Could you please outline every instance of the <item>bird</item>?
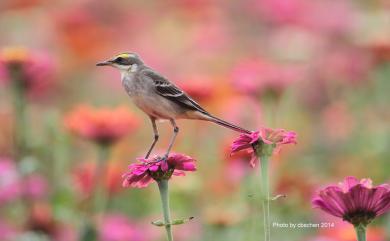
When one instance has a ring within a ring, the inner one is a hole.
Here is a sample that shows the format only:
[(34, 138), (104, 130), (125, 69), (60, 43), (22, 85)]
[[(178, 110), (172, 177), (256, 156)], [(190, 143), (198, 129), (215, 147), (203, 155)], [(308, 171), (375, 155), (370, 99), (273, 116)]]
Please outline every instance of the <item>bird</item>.
[(177, 136), (179, 132), (179, 128), (176, 123), (176, 119), (192, 119), (212, 122), (235, 131), (248, 134), (252, 132), (236, 125), (230, 123), (214, 116), (208, 112), (202, 107), (192, 98), (175, 84), (162, 75), (145, 64), (138, 54), (130, 52), (123, 52), (109, 59), (95, 64), (98, 66), (112, 66), (120, 71), (122, 84), (127, 93), (135, 105), (149, 116), (152, 126), (154, 135), (154, 139), (145, 156), (147, 160), (159, 138), (159, 134), (156, 123), (157, 120), (169, 120), (173, 128), (173, 133), (166, 152), (162, 159), (166, 159), (170, 152)]

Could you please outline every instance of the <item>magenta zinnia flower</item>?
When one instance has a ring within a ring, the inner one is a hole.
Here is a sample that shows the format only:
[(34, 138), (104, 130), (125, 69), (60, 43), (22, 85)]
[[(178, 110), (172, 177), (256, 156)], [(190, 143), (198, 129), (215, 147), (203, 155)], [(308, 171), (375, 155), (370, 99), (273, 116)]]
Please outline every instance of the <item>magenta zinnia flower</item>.
[(129, 171), (123, 175), (124, 179), (123, 184), (124, 187), (135, 187), (142, 188), (147, 186), (153, 180), (157, 181), (164, 180), (168, 180), (172, 175), (179, 176), (184, 176), (186, 171), (196, 171), (195, 160), (188, 156), (181, 154), (170, 154), (166, 161), (161, 160), (161, 157), (157, 156), (151, 159), (139, 158), (140, 163), (136, 163), (129, 165)]
[(319, 208), (328, 213), (334, 216), (339, 217), (355, 226), (361, 225), (365, 226), (371, 222), (374, 218), (387, 212), (390, 208), (390, 187), (388, 184), (384, 184), (373, 187), (371, 179), (363, 179), (359, 181), (356, 177), (346, 177), (344, 181), (338, 185), (331, 185), (319, 191), (316, 197), (312, 201), (314, 207)]
[(231, 154), (244, 150), (248, 152), (251, 156), (250, 164), (251, 164), (253, 168), (257, 159), (257, 157), (254, 152), (253, 147), (256, 143), (258, 143), (260, 138), (259, 131), (258, 131), (248, 134), (244, 133), (239, 136), (236, 140), (234, 140), (231, 146)]
[(286, 144), (292, 144), (290, 143), (296, 144), (297, 133), (290, 131), (286, 131), (283, 129), (262, 128), (258, 131), (248, 134), (244, 133), (239, 136), (233, 143), (231, 147), (231, 154), (244, 150), (251, 154), (251, 158), (250, 163), (254, 168), (257, 157), (254, 151), (257, 145), (265, 144), (268, 145), (272, 145), (274, 148), (274, 153), (278, 153), (280, 151), (281, 145)]

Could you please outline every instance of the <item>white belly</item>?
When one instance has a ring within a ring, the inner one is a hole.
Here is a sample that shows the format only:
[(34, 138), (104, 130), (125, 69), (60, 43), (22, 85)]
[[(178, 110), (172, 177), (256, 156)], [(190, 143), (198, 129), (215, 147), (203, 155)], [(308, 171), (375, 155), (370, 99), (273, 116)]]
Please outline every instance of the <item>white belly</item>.
[(156, 118), (157, 119), (175, 119), (181, 114), (180, 109), (177, 105), (170, 101), (156, 94), (157, 95), (153, 95), (153, 97), (149, 96), (133, 96), (132, 99), (136, 106), (142, 110), (147, 114)]

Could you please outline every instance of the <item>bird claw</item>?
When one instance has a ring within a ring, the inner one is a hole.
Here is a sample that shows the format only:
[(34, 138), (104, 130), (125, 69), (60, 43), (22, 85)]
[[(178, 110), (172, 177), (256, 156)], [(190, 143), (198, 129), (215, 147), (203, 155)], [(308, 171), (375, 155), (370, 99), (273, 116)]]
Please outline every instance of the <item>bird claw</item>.
[(168, 154), (166, 154), (161, 158), (160, 159), (161, 165), (161, 169), (164, 171), (168, 171), (169, 167), (167, 160), (168, 160)]
[(160, 158), (160, 161), (162, 161), (166, 162), (168, 158), (168, 154), (165, 154), (164, 156)]

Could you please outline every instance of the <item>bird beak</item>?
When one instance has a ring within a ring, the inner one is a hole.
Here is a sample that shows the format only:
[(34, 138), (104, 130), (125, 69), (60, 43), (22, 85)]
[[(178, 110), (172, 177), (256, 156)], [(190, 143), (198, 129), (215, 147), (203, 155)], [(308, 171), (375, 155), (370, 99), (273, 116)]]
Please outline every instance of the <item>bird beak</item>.
[(105, 66), (113, 64), (112, 63), (112, 61), (108, 60), (109, 61), (105, 61), (97, 63), (96, 66)]

